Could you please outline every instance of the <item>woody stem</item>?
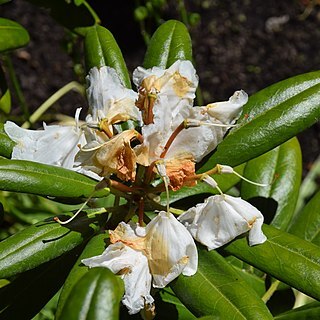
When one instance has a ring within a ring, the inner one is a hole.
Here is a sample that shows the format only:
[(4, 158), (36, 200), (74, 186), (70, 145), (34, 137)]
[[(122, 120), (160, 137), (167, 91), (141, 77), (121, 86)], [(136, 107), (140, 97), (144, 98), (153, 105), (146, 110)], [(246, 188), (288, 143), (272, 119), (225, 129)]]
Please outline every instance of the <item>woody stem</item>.
[(155, 161), (154, 163), (153, 161), (147, 169), (145, 174), (145, 178), (144, 183), (147, 185), (149, 185), (153, 178), (153, 173), (154, 175), (153, 169), (155, 165)]
[(137, 192), (140, 188), (136, 187), (131, 187), (114, 180), (108, 179), (107, 184), (107, 185), (109, 188), (113, 188), (119, 191), (126, 193), (131, 192), (129, 193), (133, 193)]
[(140, 226), (143, 226), (143, 222), (144, 208), (144, 200), (142, 196), (139, 201), (138, 214), (138, 221)]

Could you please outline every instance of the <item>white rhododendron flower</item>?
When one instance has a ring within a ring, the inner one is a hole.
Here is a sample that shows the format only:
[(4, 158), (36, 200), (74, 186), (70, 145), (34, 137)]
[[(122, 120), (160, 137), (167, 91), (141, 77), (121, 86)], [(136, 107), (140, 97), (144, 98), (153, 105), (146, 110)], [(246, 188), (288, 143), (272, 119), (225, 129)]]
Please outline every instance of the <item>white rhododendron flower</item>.
[(201, 243), (207, 246), (209, 250), (215, 249), (229, 242), (238, 236), (249, 231), (249, 245), (255, 245), (265, 242), (266, 238), (261, 229), (264, 219), (260, 211), (244, 200), (238, 197), (234, 197), (227, 195), (216, 195), (210, 197), (203, 203), (197, 205), (191, 208), (180, 216), (178, 220), (184, 224), (195, 239)]
[[(229, 127), (227, 126), (220, 127), (215, 125), (232, 125), (238, 117), (242, 109), (243, 105), (247, 103), (248, 97), (246, 93), (242, 90), (235, 92), (229, 99), (229, 101), (219, 102), (207, 105), (206, 107), (193, 107), (185, 108), (181, 113), (183, 118), (188, 120), (190, 127), (177, 135), (166, 155), (168, 158), (173, 157), (177, 153), (184, 154), (188, 154), (192, 156), (195, 162), (199, 162), (209, 153), (215, 149), (217, 145), (221, 142)], [(196, 124), (200, 124), (199, 125), (195, 127)]]
[(127, 307), (130, 314), (134, 314), (145, 308), (151, 308), (154, 300), (150, 294), (151, 284), (151, 280), (152, 278), (149, 270), (147, 257), (141, 252), (143, 251), (135, 250), (121, 242), (117, 242), (108, 246), (106, 250), (101, 255), (82, 260), (83, 264), (89, 267), (105, 267), (110, 269), (113, 273), (120, 274), (124, 282), (125, 289), (125, 293), (122, 300), (123, 304)]
[[(237, 174), (231, 167), (219, 165), (201, 174), (196, 174), (195, 165), (216, 148), (227, 132), (235, 123), (248, 99), (248, 95), (242, 90), (237, 91), (226, 101), (212, 103), (205, 106), (193, 106), (198, 82), (198, 77), (192, 63), (186, 60), (178, 60), (167, 69), (155, 67), (148, 69), (138, 67), (132, 74), (138, 93), (125, 87), (115, 69), (108, 67), (92, 68), (86, 77), (89, 112), (83, 125), (79, 126), (79, 108), (76, 113), (75, 126), (45, 125), (43, 130), (25, 130), (10, 122), (5, 123), (5, 131), (16, 144), (11, 157), (64, 167), (87, 175), (97, 180), (105, 179), (97, 185), (95, 190), (107, 186), (115, 197), (114, 207), (105, 210), (123, 219), (114, 230), (109, 230), (111, 244), (101, 255), (81, 260), (87, 267), (106, 267), (123, 279), (125, 291), (122, 301), (132, 315), (143, 309), (153, 315), (154, 300), (150, 294), (151, 288), (163, 288), (180, 275), (191, 276), (197, 272), (198, 254), (194, 239), (207, 246), (209, 250), (222, 246), (245, 232), (249, 232), (249, 244), (254, 245), (265, 242), (266, 238), (261, 229), (263, 217), (259, 211), (244, 200), (223, 194), (211, 176), (220, 173)], [(170, 190), (175, 191), (184, 186), (193, 186), (199, 181), (204, 181), (220, 191), (221, 195), (211, 196), (204, 202), (189, 209), (177, 219), (171, 212), (176, 212), (170, 206)], [(163, 191), (167, 196), (166, 211), (161, 211), (147, 224), (145, 211), (164, 209), (157, 199)], [(54, 220), (62, 224), (68, 224), (81, 212), (85, 205), (90, 205), (91, 196), (68, 221)], [(111, 217), (104, 226), (109, 229), (114, 222)], [(134, 215), (138, 216), (138, 224), (130, 222)]]
[(75, 126), (49, 125), (43, 124), (43, 130), (30, 130), (21, 128), (12, 122), (8, 121), (4, 124), (4, 129), (7, 134), (16, 144), (13, 149), (12, 155), (12, 159), (26, 160), (72, 169), (75, 161), (75, 157), (79, 149), (78, 145), (86, 144), (86, 141), (83, 132), (79, 127), (79, 115), (82, 108), (78, 108), (76, 112), (75, 121)]
[(95, 67), (91, 68), (87, 77), (86, 78), (88, 86), (87, 91), (88, 102), (90, 107), (90, 113), (87, 117), (86, 120), (89, 125), (95, 125), (105, 130), (110, 134), (112, 134), (113, 130), (111, 125), (122, 121), (126, 121), (130, 119), (140, 121), (141, 117), (139, 110), (135, 105), (135, 102), (137, 98), (137, 93), (132, 90), (125, 87), (122, 83), (118, 75), (114, 69), (108, 66), (104, 66), (99, 68)]
[(199, 162), (221, 142), (230, 125), (234, 123), (241, 111), (242, 106), (247, 102), (249, 96), (243, 91), (237, 91), (227, 102), (219, 102), (202, 107), (193, 107), (193, 101), (198, 83), (196, 72), (191, 62), (178, 60), (167, 70), (156, 68), (146, 70), (140, 67), (135, 70), (133, 74), (134, 81), (139, 90), (139, 98), (136, 104), (141, 111), (144, 124), (142, 128), (143, 143), (136, 147), (137, 163), (147, 166), (160, 159), (164, 160), (170, 187), (174, 190), (179, 189), (186, 182), (188, 177), (194, 175), (195, 169), (195, 162)]
[(188, 276), (195, 274), (197, 270), (198, 260), (197, 248), (196, 247), (193, 239), (184, 226), (170, 213), (162, 211), (146, 225), (146, 250), (149, 261), (149, 265), (153, 278), (153, 287), (162, 288), (181, 274)]
[(138, 132), (130, 128), (130, 130), (126, 130), (121, 133), (116, 135), (102, 144), (95, 144), (92, 151), (89, 154), (85, 149), (90, 147), (87, 145), (78, 153), (76, 158), (78, 163), (85, 168), (93, 171), (104, 177), (108, 177), (112, 174), (117, 175), (122, 180), (126, 181), (135, 179), (136, 169), (136, 155), (130, 145), (131, 140), (137, 139)]
[(166, 143), (175, 129), (184, 119), (181, 111), (185, 108), (192, 105), (198, 83), (198, 78), (190, 61), (176, 61), (169, 69), (165, 70), (156, 67), (147, 70), (139, 67), (134, 71), (133, 76), (134, 81), (139, 89), (139, 97), (137, 104), (142, 113), (144, 122), (142, 129), (142, 134), (144, 138), (144, 143), (139, 147), (139, 151), (141, 150), (140, 160), (143, 164), (148, 165), (152, 162), (160, 158), (160, 156)]

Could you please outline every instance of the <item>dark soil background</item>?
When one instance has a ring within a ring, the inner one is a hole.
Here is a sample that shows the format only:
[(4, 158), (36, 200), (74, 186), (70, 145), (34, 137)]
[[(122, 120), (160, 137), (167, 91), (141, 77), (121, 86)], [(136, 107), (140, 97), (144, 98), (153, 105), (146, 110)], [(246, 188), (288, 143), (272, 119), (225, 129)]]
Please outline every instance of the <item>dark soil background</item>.
[[(292, 76), (320, 69), (320, 6), (309, 7), (311, 12), (306, 11), (312, 0), (284, 0), (280, 1), (270, 0), (241, 0), (237, 1), (227, 0), (220, 1), (208, 0), (185, 0), (187, 11), (200, 14), (200, 23), (190, 29), (193, 45), (194, 56), (204, 103), (228, 99), (235, 90), (242, 89), (251, 94), (269, 85)], [(16, 51), (12, 58), (27, 102), (31, 110), (35, 109), (58, 89), (72, 80), (83, 81), (81, 66), (83, 62), (82, 48), (78, 41), (53, 20), (44, 9), (39, 9), (26, 1), (15, 0), (0, 7), (0, 16), (16, 20), (30, 32), (31, 40), (27, 47)], [(130, 72), (138, 65), (141, 65), (146, 48), (138, 24), (133, 18), (134, 1), (97, 1), (89, 1), (101, 18), (103, 25), (113, 33), (123, 53)], [(298, 136), (303, 152), (304, 168), (307, 169), (319, 155), (320, 145), (320, 127), (319, 122)], [(76, 93), (69, 93), (50, 109), (50, 113), (58, 112), (72, 115), (77, 107), (86, 105), (85, 99)], [(166, 20), (174, 18), (180, 19), (176, 1), (168, 0), (160, 15)], [(13, 117), (20, 111), (14, 99)], [(151, 33), (156, 29), (156, 23), (148, 25)]]

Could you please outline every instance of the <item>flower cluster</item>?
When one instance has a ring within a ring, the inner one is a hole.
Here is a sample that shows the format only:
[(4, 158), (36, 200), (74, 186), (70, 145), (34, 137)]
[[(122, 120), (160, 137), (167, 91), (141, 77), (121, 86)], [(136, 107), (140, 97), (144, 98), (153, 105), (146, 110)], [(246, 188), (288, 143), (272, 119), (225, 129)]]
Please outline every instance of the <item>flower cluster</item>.
[[(248, 100), (247, 94), (241, 90), (234, 93), (228, 101), (212, 103), (205, 106), (192, 106), (199, 80), (191, 62), (179, 60), (166, 70), (156, 67), (147, 70), (139, 66), (133, 73), (133, 81), (137, 88), (137, 92), (127, 88), (122, 84), (115, 70), (109, 67), (92, 68), (87, 77), (87, 93), (90, 111), (83, 124), (79, 120), (80, 109), (76, 110), (76, 126), (45, 125), (43, 130), (32, 131), (20, 128), (10, 121), (5, 124), (5, 131), (16, 144), (11, 158), (29, 160), (64, 167), (87, 175), (97, 180), (106, 179), (112, 191), (126, 193), (134, 210), (138, 216), (138, 224), (131, 223), (132, 213), (113, 230), (109, 230), (111, 243), (102, 254), (82, 261), (88, 267), (105, 266), (123, 278), (125, 286), (123, 301), (132, 315), (144, 308), (152, 310), (154, 301), (150, 293), (151, 287), (163, 288), (180, 274), (191, 276), (197, 271), (198, 257), (194, 239), (211, 250), (220, 247), (242, 234), (249, 232), (249, 245), (262, 244), (266, 239), (261, 229), (264, 217), (257, 209), (242, 199), (223, 194), (211, 176), (215, 173), (233, 173), (233, 168), (218, 165), (207, 173), (196, 174), (194, 165), (217, 147), (230, 127), (234, 126), (243, 106)], [(221, 194), (212, 196), (183, 213), (177, 218), (170, 212), (169, 199), (169, 190), (175, 191), (184, 186), (193, 186), (201, 181), (208, 183), (219, 190)], [(160, 209), (155, 217), (146, 225), (144, 209), (146, 205)], [(167, 192), (167, 208), (156, 202), (157, 194)]]

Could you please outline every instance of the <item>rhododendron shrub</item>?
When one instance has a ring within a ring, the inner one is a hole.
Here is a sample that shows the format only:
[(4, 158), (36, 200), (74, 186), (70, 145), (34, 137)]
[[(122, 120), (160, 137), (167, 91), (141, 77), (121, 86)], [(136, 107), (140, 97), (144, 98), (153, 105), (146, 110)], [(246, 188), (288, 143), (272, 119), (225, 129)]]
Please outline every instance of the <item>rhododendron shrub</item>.
[[(56, 203), (72, 202), (75, 206), (73, 212), (54, 211), (50, 217), (27, 227), (0, 242), (0, 277), (4, 281), (0, 288), (1, 316), (8, 319), (33, 317), (56, 294), (55, 319), (122, 319), (131, 318), (156, 319), (166, 314), (172, 319), (193, 319), (204, 316), (223, 319), (273, 319), (273, 311), (266, 303), (281, 287), (294, 288), (298, 300), (302, 294), (310, 300), (319, 299), (320, 255), (318, 238), (319, 192), (304, 207), (296, 209), (301, 181), (301, 153), (296, 135), (318, 120), (320, 112), (320, 73), (316, 71), (279, 82), (251, 96), (241, 84), (223, 101), (198, 104), (199, 79), (192, 59), (191, 40), (187, 29), (183, 23), (173, 20), (166, 21), (156, 30), (150, 42), (142, 65), (128, 72), (120, 50), (112, 34), (96, 20), (91, 26), (81, 25), (73, 30), (83, 38), (87, 72), (85, 87), (89, 110), (75, 108), (73, 121), (54, 123), (43, 123), (42, 128), (35, 130), (25, 128), (8, 118), (0, 127), (0, 170), (1, 190), (38, 195), (49, 198)], [(318, 312), (320, 306), (315, 302), (287, 314)]]

